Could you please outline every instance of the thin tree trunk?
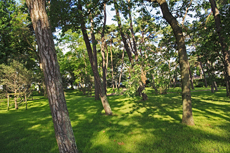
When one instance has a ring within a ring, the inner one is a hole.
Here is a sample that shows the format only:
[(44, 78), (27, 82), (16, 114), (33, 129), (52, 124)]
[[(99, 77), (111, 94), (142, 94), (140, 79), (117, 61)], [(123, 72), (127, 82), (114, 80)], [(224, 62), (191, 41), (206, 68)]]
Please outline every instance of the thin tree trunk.
[(59, 152), (62, 153), (70, 152), (74, 153), (78, 152), (69, 116), (62, 86), (62, 81), (61, 77), (54, 44), (52, 37), (52, 33), (51, 31), (45, 6), (46, 0), (26, 0), (27, 5), (30, 12), (30, 15), (39, 49), (39, 55), (42, 63), (45, 80), (49, 101), (49, 103), (52, 115), (57, 143), (59, 148)]
[[(219, 11), (216, 5), (216, 1), (214, 0), (209, 0), (210, 4), (211, 2), (211, 7), (215, 21), (216, 26), (216, 30), (218, 34), (219, 38), (219, 43), (220, 41), (222, 53), (224, 57), (224, 64), (227, 76), (227, 78), (226, 78), (228, 83), (230, 83), (230, 57), (227, 45), (225, 42), (223, 37), (221, 33), (222, 29), (221, 27), (221, 23)], [(228, 84), (229, 90), (230, 92), (230, 84)]]
[(102, 62), (103, 78), (103, 91), (106, 96), (107, 91), (106, 88), (107, 88), (106, 73), (107, 69), (106, 71), (106, 66), (105, 51), (105, 41), (104, 34), (106, 22), (106, 3), (104, 3), (104, 20), (103, 27), (101, 35), (101, 44), (102, 42), (101, 46)]
[(124, 51), (123, 49), (122, 56), (122, 64), (120, 73), (119, 77), (118, 88), (119, 90), (120, 86), (122, 74), (124, 62)]
[(209, 81), (211, 78), (211, 92), (214, 93), (214, 86), (213, 82), (212, 77), (210, 74), (209, 68), (208, 67), (208, 71)]
[[(93, 48), (93, 59), (95, 63), (95, 70), (98, 71), (98, 67), (96, 66), (98, 66), (97, 57), (97, 53), (95, 41), (95, 36), (93, 30), (93, 26), (92, 22), (93, 22), (91, 19), (91, 28), (92, 26), (91, 33)], [(94, 74), (94, 78), (95, 90), (95, 100), (99, 100), (100, 99), (99, 92), (99, 85), (98, 85)]]
[(229, 87), (228, 88), (229, 83), (227, 79), (226, 80), (227, 76), (226, 71), (224, 71), (226, 84), (226, 95), (227, 97), (230, 96), (229, 93), (229, 89), (228, 91)]
[[(102, 104), (106, 114), (108, 115), (112, 115), (112, 111), (109, 104), (106, 96), (103, 91), (103, 89), (101, 85), (101, 82), (99, 74), (96, 68), (94, 67), (96, 67), (95, 62), (93, 59), (93, 55), (92, 50), (89, 39), (87, 33), (84, 20), (83, 17), (82, 13), (81, 16), (81, 28), (83, 36), (86, 46), (89, 58), (91, 65), (92, 70), (95, 77), (96, 81), (98, 85), (99, 93)], [(81, 1), (79, 1), (78, 6), (78, 8), (81, 12), (82, 10)]]
[[(130, 48), (128, 44), (122, 29), (121, 21), (119, 13), (118, 5), (116, 0), (114, 0), (114, 4), (115, 8), (116, 16), (118, 24), (119, 31), (121, 35), (124, 46), (125, 49), (128, 55), (130, 63), (131, 63), (132, 67), (134, 66), (134, 62), (132, 57), (132, 53)], [(143, 81), (139, 83), (143, 85), (140, 85), (137, 91), (137, 92), (141, 93), (138, 95), (141, 95), (144, 101), (145, 100), (147, 99), (147, 95), (142, 91), (145, 89), (145, 79), (144, 81), (142, 77), (141, 79)], [(130, 23), (132, 36), (133, 40), (133, 44), (134, 42), (136, 46), (135, 39), (135, 38), (132, 25), (132, 19)], [(134, 51), (135, 57), (136, 62), (138, 59), (138, 55), (137, 51)], [(129, 17), (131, 20), (131, 13), (130, 8), (128, 8), (129, 10)], [(141, 76), (143, 76), (144, 73), (142, 73)], [(136, 49), (135, 46), (134, 48)]]
[[(128, 11), (130, 23), (130, 29), (132, 36), (133, 45), (135, 57), (136, 62), (138, 60), (138, 56), (136, 44), (134, 32), (133, 28), (132, 19), (130, 6), (128, 6)], [(128, 4), (130, 5), (130, 0), (128, 0)]]
[(171, 26), (173, 30), (174, 34), (176, 38), (178, 53), (179, 57), (180, 71), (181, 69), (182, 92), (183, 110), (182, 123), (186, 124), (187, 125), (195, 125), (194, 122), (192, 112), (192, 106), (191, 95), (189, 79), (189, 66), (188, 59), (186, 51), (185, 43), (184, 38), (182, 31), (182, 29), (176, 19), (172, 15), (169, 11), (168, 6), (166, 0), (157, 0), (157, 1), (161, 8), (163, 15), (163, 16), (166, 20)]
[(205, 86), (207, 89), (207, 82), (206, 77), (202, 64), (202, 62), (200, 62), (200, 67), (204, 76)]
[(157, 87), (155, 85), (155, 81), (153, 73), (152, 75), (153, 83), (153, 87), (155, 91), (156, 95), (158, 92)]
[(116, 16), (118, 24), (119, 31), (121, 35), (124, 46), (128, 55), (130, 61), (133, 66), (133, 63), (132, 52), (131, 52), (129, 47), (126, 41), (126, 39), (121, 26), (122, 26), (121, 23), (120, 15), (119, 14), (118, 5), (116, 0), (114, 0), (114, 4), (115, 8)]
[(191, 70), (191, 68), (189, 68), (189, 72), (191, 85), (192, 89), (194, 89), (193, 80), (193, 76)]
[(174, 75), (174, 89), (176, 87), (177, 79), (177, 72), (175, 72)]
[[(19, 109), (18, 108), (17, 99), (17, 90), (15, 90), (14, 93), (14, 98), (15, 106), (15, 110)], [(16, 81), (15, 80), (15, 82), (16, 82)]]
[(110, 45), (111, 59), (111, 65), (112, 77), (112, 81), (113, 93), (114, 91), (114, 78), (113, 65), (113, 60), (112, 47), (112, 40), (111, 38)]
[(209, 61), (207, 61), (208, 71), (209, 78), (211, 78), (211, 92), (214, 93), (214, 87), (216, 92), (217, 90), (218, 92), (216, 81), (214, 80), (215, 76), (215, 75), (212, 71), (210, 74), (211, 66), (213, 65), (211, 62), (211, 65)]

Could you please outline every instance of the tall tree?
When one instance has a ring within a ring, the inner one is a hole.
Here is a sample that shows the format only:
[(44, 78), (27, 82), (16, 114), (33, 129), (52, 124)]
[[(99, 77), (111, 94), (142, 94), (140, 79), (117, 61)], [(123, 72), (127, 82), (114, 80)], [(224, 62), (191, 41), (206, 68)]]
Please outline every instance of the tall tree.
[(74, 153), (78, 152), (69, 116), (62, 86), (62, 82), (59, 67), (55, 50), (54, 42), (53, 42), (51, 29), (49, 24), (48, 17), (46, 11), (46, 5), (45, 7), (46, 1), (44, 0), (25, 0), (29, 10), (31, 19), (35, 33), (38, 45), (39, 50), (39, 54), (42, 64), (45, 80), (49, 102), (50, 107), (52, 115), (57, 143), (59, 148), (59, 152), (63, 153), (66, 152), (74, 152)]
[(190, 89), (189, 72), (189, 65), (188, 60), (184, 38), (182, 31), (182, 29), (179, 25), (178, 21), (176, 19), (171, 13), (169, 10), (166, 0), (147, 0), (150, 2), (157, 2), (160, 6), (161, 10), (163, 14), (163, 18), (168, 22), (173, 30), (174, 35), (176, 39), (177, 47), (179, 58), (180, 69), (181, 73), (182, 91), (183, 111), (182, 119), (182, 123), (186, 124), (187, 125), (195, 125), (194, 122), (192, 112), (192, 108), (191, 93)]
[(86, 28), (85, 23), (83, 16), (82, 2), (80, 1), (78, 2), (78, 6), (79, 14), (81, 19), (80, 24), (82, 25), (80, 25), (82, 32), (85, 43), (87, 50), (89, 58), (91, 65), (92, 70), (96, 80), (98, 86), (100, 98), (102, 103), (102, 105), (104, 109), (106, 114), (108, 115), (112, 115), (112, 111), (108, 102), (107, 97), (103, 91), (103, 85), (102, 87), (101, 82), (99, 74), (96, 68), (96, 64), (94, 59), (92, 50)]
[(220, 18), (220, 14), (218, 9), (216, 5), (216, 1), (214, 0), (209, 0), (210, 4), (211, 2), (211, 7), (215, 21), (216, 26), (216, 30), (218, 34), (219, 38), (219, 43), (220, 41), (222, 53), (224, 57), (224, 64), (227, 78), (226, 79), (229, 84), (228, 85), (229, 89), (228, 89), (230, 92), (230, 80), (229, 82), (230, 78), (230, 57), (226, 42), (224, 41), (224, 37), (223, 37), (221, 32), (222, 32), (221, 22)]

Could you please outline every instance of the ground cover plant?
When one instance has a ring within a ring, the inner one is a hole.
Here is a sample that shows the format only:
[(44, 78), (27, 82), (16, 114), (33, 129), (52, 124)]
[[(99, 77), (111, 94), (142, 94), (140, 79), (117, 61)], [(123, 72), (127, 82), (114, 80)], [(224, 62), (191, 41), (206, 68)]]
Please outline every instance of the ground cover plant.
[[(225, 90), (221, 89), (213, 94), (209, 91), (192, 92), (193, 113), (196, 126), (188, 126), (181, 124), (182, 112), (181, 95), (177, 93), (170, 93), (166, 95), (156, 95), (148, 93), (149, 100), (143, 101), (139, 98), (128, 98), (124, 96), (107, 96), (114, 113), (113, 117), (104, 115), (103, 109), (99, 101), (95, 101), (93, 97), (87, 97), (76, 91), (68, 91), (65, 93), (70, 117), (79, 151), (83, 153), (97, 153), (101, 152), (105, 153), (144, 152), (160, 152), (164, 153), (169, 152), (184, 152), (188, 153), (207, 152), (230, 152), (230, 112), (230, 102), (229, 98), (225, 97)], [(28, 110), (19, 107), (19, 110), (10, 109), (10, 111), (0, 110), (0, 153), (41, 152), (58, 152), (58, 147), (56, 143), (51, 114), (47, 99), (38, 95), (33, 97), (35, 100), (28, 102)]]

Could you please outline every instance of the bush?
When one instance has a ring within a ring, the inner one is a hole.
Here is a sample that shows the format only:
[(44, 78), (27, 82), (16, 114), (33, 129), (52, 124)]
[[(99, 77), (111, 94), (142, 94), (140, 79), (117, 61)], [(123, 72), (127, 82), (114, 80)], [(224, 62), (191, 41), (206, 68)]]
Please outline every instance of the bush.
[(205, 85), (204, 82), (197, 82), (195, 86), (196, 87), (203, 87)]

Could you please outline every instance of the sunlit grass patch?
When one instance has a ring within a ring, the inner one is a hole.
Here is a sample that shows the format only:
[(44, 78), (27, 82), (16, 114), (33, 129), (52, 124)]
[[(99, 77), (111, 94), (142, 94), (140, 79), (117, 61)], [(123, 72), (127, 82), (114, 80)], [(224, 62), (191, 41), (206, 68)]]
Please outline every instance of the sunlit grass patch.
[[(99, 152), (108, 153), (122, 153), (126, 152), (135, 153), (146, 152), (175, 153), (184, 152), (188, 153), (207, 152), (230, 152), (230, 116), (230, 102), (229, 98), (225, 97), (225, 90), (221, 89), (213, 94), (209, 91), (192, 92), (193, 115), (196, 126), (189, 127), (185, 125), (181, 124), (182, 112), (182, 105), (181, 94), (176, 93), (172, 93), (165, 95), (157, 95), (148, 93), (149, 100), (143, 102), (140, 97), (130, 98), (123, 96), (107, 96), (113, 112), (113, 116), (108, 116), (104, 115), (103, 108), (100, 101), (95, 101), (93, 97), (82, 96), (78, 91), (66, 91), (66, 100), (71, 121), (77, 144), (80, 153), (95, 153)], [(11, 109), (10, 111), (0, 110), (0, 146), (0, 152), (6, 153), (13, 152), (58, 152), (58, 148), (56, 142), (51, 114), (48, 102), (49, 101), (41, 96), (37, 96), (35, 100), (28, 102), (28, 110), (22, 109), (17, 110)]]

